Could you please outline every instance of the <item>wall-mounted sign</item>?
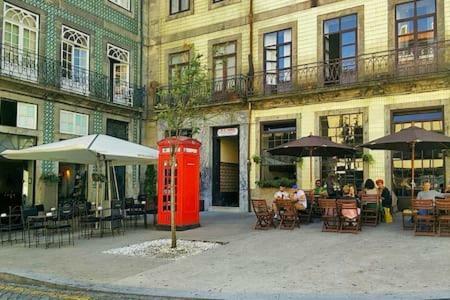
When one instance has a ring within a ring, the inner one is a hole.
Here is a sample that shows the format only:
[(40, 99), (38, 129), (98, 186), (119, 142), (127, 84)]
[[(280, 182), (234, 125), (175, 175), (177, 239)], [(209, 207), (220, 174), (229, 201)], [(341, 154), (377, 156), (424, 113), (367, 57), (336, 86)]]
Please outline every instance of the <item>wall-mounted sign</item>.
[(238, 134), (238, 128), (234, 127), (235, 128), (222, 128), (217, 130), (217, 136), (220, 137), (237, 136)]

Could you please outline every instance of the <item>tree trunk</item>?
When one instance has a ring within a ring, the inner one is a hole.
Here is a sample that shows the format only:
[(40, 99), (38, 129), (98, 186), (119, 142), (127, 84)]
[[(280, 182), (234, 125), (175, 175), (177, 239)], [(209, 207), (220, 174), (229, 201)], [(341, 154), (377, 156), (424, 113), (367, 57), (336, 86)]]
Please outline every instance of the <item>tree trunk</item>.
[(176, 248), (177, 246), (176, 235), (176, 218), (175, 201), (176, 203), (175, 194), (175, 181), (176, 159), (176, 146), (172, 144), (171, 150), (170, 165), (171, 169), (170, 188), (170, 197), (171, 219), (171, 248)]

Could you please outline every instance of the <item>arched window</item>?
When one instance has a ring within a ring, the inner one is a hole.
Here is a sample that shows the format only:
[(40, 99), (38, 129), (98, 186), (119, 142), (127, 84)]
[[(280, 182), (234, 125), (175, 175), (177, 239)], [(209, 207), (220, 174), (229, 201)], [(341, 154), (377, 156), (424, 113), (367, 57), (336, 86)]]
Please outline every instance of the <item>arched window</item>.
[(2, 54), (3, 72), (7, 72), (11, 75), (21, 77), (30, 80), (37, 80), (37, 63), (38, 43), (39, 17), (38, 15), (21, 8), (5, 2), (4, 4), (3, 27), (3, 41)]
[(89, 36), (86, 34), (71, 28), (63, 25), (62, 27), (61, 44), (61, 66), (62, 88), (69, 89), (84, 94), (88, 93), (89, 87)]
[(110, 71), (113, 91), (112, 96), (112, 101), (116, 103), (121, 104), (132, 105), (132, 89), (130, 89), (129, 80), (129, 53), (128, 51), (113, 45), (109, 44), (107, 46), (107, 55), (110, 60)]

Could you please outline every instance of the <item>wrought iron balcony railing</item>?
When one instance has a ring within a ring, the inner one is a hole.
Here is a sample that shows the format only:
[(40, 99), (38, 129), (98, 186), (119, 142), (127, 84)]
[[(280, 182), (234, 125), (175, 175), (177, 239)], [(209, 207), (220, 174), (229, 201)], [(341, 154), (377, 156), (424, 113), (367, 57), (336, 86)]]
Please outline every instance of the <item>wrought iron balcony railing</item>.
[(248, 78), (248, 97), (258, 97), (274, 95), (332, 89), (370, 82), (387, 82), (400, 79), (415, 78), (426, 75), (450, 72), (450, 40), (421, 46), (362, 55), (355, 58), (334, 60), (327, 62), (321, 62), (310, 64), (300, 65), (282, 70), (259, 72)]
[(246, 98), (247, 88), (247, 80), (245, 76), (241, 75), (226, 78), (207, 81), (193, 88), (189, 88), (188, 86), (184, 86), (186, 92), (180, 92), (179, 87), (175, 87), (170, 85), (158, 87), (155, 98), (155, 104), (168, 104), (175, 103), (174, 97), (178, 95), (184, 98), (193, 97), (199, 98), (201, 103), (208, 104), (220, 103), (243, 99)]
[(122, 81), (85, 69), (74, 66), (71, 62), (64, 63), (37, 55), (32, 51), (20, 49), (6, 45), (2, 45), (1, 50), (0, 75), (38, 84), (42, 86), (55, 88), (72, 93), (91, 97), (100, 100), (127, 106), (142, 107), (145, 94), (144, 89), (133, 85), (128, 82)]

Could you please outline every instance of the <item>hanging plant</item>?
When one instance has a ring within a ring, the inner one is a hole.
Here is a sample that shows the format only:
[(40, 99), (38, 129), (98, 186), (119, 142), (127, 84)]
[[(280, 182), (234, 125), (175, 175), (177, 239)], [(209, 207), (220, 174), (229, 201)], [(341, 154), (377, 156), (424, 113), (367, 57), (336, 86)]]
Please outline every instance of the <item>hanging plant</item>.
[(370, 153), (365, 153), (362, 155), (362, 159), (364, 163), (368, 163), (370, 165), (374, 163), (375, 161), (373, 157)]
[(261, 157), (255, 154), (255, 155), (252, 156), (252, 159), (255, 164), (260, 164), (261, 162)]
[(104, 174), (98, 173), (93, 173), (92, 176), (92, 180), (95, 182), (105, 182), (106, 180), (106, 176)]
[(48, 173), (43, 173), (40, 178), (42, 180), (47, 183), (58, 183), (59, 181), (59, 176), (54, 173), (50, 172)]

